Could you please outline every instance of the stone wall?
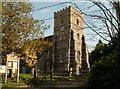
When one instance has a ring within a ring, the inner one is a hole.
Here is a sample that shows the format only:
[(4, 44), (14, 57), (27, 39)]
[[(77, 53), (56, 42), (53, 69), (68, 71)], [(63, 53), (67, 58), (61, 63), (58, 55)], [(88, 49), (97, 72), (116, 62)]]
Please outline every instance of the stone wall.
[[(54, 35), (52, 37), (52, 41), (53, 45), (50, 51), (49, 49), (49, 51), (53, 56), (53, 57), (49, 57), (50, 60), (52, 58), (53, 66), (53, 72), (58, 75), (65, 75), (71, 73), (71, 75), (80, 75), (80, 73), (81, 71), (86, 72), (88, 72), (89, 63), (88, 56), (88, 51), (87, 46), (85, 41), (84, 30), (84, 18), (83, 14), (74, 8), (75, 7), (70, 6), (54, 13)], [(47, 59), (49, 61), (46, 57), (46, 56), (47, 54), (42, 55), (45, 56), (44, 59)], [(49, 65), (49, 62), (48, 63)]]

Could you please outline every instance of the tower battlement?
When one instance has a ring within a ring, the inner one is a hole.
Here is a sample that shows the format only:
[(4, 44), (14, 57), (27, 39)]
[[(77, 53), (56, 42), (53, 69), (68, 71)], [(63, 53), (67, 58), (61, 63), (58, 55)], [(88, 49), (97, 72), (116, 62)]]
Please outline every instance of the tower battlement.
[(69, 7), (66, 7), (55, 12), (54, 11), (54, 15), (57, 14), (61, 14), (67, 11), (68, 10), (69, 11), (73, 11), (79, 13), (77, 14), (82, 14), (82, 12), (77, 9), (76, 8), (72, 6), (67, 6)]

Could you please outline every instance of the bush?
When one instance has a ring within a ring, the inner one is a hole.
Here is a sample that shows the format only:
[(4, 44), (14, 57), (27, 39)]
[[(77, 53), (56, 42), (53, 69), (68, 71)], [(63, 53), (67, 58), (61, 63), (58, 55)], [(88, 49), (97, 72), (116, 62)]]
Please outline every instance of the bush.
[(102, 59), (94, 64), (91, 69), (90, 75), (88, 81), (88, 85), (89, 85), (91, 89), (120, 89), (120, 75), (119, 77), (120, 73), (119, 62), (118, 64), (117, 59), (119, 60), (118, 58), (114, 58), (118, 56), (110, 55), (112, 56), (107, 57), (103, 59)]

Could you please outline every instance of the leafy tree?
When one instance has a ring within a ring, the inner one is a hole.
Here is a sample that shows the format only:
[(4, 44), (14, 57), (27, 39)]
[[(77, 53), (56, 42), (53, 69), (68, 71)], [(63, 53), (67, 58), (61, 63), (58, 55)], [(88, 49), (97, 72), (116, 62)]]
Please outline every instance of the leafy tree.
[[(91, 89), (95, 88), (96, 89), (120, 89), (120, 75), (119, 77), (120, 73), (120, 50), (119, 52), (120, 48), (120, 33), (116, 34), (116, 37), (113, 38), (113, 39), (107, 48), (107, 50), (103, 52), (104, 56), (102, 55), (97, 62), (94, 62), (92, 67), (91, 68), (90, 74), (89, 76), (88, 85), (89, 85)], [(106, 51), (109, 51), (107, 54)], [(97, 52), (96, 54), (98, 54)]]
[(26, 2), (3, 2), (2, 5), (2, 47), (3, 59), (5, 59), (7, 54), (12, 53), (10, 52), (15, 52), (19, 54), (21, 54), (22, 58), (26, 64), (30, 67), (33, 66), (36, 61), (37, 57), (36, 54), (37, 52), (41, 53), (44, 49), (45, 47), (42, 46), (47, 46), (48, 43), (44, 41), (43, 37), (44, 35), (44, 31), (48, 29), (51, 26), (43, 24), (45, 23), (43, 22), (45, 21), (41, 21), (34, 19), (30, 12), (31, 12), (33, 8), (31, 3)]
[(35, 63), (36, 65), (37, 60), (35, 60), (39, 57), (37, 57), (38, 55), (36, 54), (41, 54), (46, 48), (51, 46), (52, 44), (49, 42), (44, 41), (44, 39), (35, 39), (33, 40), (29, 40), (26, 42), (25, 43), (23, 47), (22, 48), (22, 52), (23, 50), (22, 55), (23, 61), (24, 61), (26, 65), (30, 68), (34, 67)]
[(106, 60), (102, 59), (104, 60), (99, 60), (98, 62), (94, 63), (90, 72), (89, 83), (88, 83), (91, 88), (91, 89), (95, 88), (96, 89), (118, 89), (120, 88), (119, 84), (120, 86), (120, 76), (119, 78), (120, 72), (119, 72), (120, 70), (118, 66), (118, 63), (117, 63), (115, 54), (112, 55), (109, 55), (109, 57), (105, 57)]
[[(115, 37), (114, 37), (107, 48), (107, 50), (102, 53), (105, 54), (101, 56), (97, 62), (94, 62), (90, 72), (88, 83), (91, 89), (95, 88), (96, 89), (120, 89), (120, 75), (119, 77), (120, 73), (120, 59), (119, 61), (120, 55), (120, 42), (119, 44), (120, 40), (120, 33), (119, 33), (115, 35), (117, 36)], [(97, 52), (96, 54), (98, 54)]]
[(100, 60), (102, 56), (103, 57), (105, 54), (106, 49), (107, 51), (107, 44), (102, 43), (102, 41), (100, 39), (99, 42), (96, 46), (94, 50), (90, 53), (90, 64), (91, 66), (96, 62)]
[(109, 44), (108, 51), (110, 51), (109, 54), (105, 55), (107, 56), (101, 57), (99, 61), (95, 62), (91, 68), (89, 79), (88, 83), (91, 89), (95, 88), (96, 89), (120, 89), (120, 75), (119, 77), (120, 73), (120, 59), (119, 61), (120, 55), (120, 42), (119, 44), (120, 38), (120, 34), (117, 34), (115, 38), (114, 37), (114, 41), (112, 41), (112, 44)]

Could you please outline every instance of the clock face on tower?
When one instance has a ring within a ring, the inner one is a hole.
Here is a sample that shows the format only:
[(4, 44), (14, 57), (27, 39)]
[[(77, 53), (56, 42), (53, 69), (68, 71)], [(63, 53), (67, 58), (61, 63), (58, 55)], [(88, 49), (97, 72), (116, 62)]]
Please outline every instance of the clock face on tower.
[(63, 25), (60, 29), (62, 32), (64, 30), (64, 26)]

